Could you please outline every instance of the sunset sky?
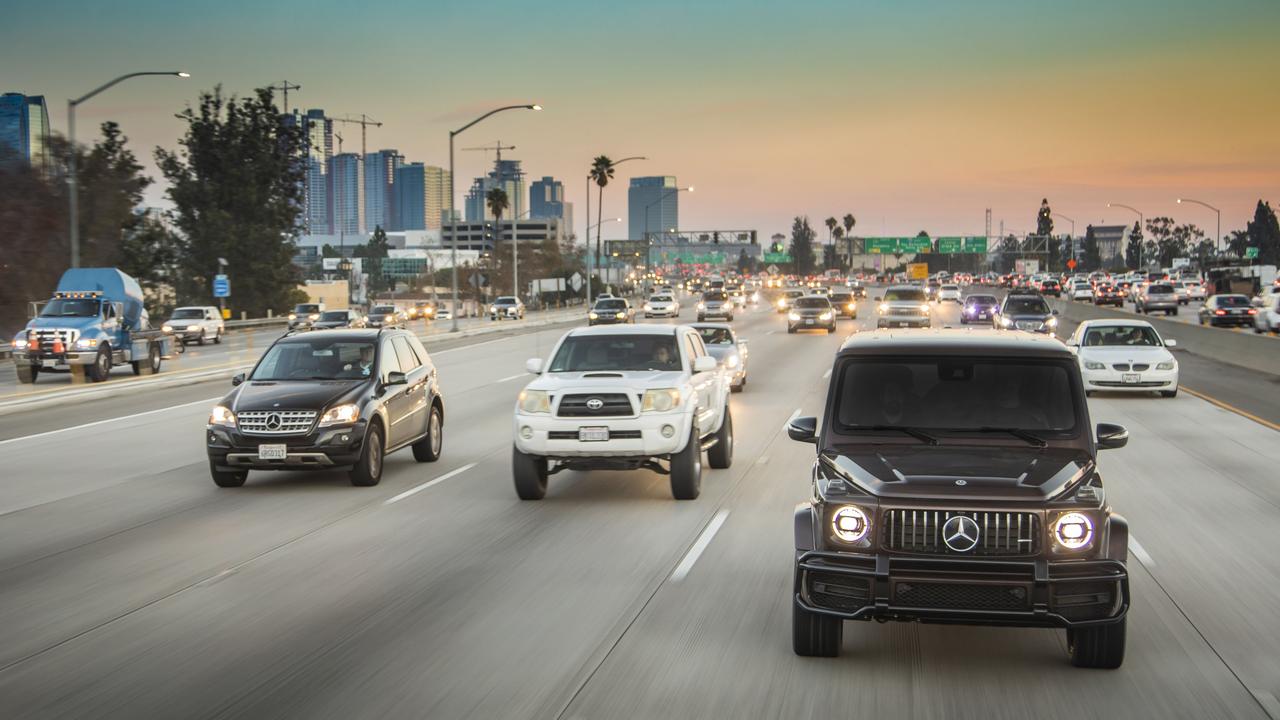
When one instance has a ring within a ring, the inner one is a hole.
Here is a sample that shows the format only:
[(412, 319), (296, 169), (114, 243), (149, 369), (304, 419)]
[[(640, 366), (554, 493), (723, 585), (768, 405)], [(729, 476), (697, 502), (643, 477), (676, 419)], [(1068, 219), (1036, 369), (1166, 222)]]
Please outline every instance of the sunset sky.
[[(574, 0), (455, 2), (246, 2), (182, 3), (123, 0), (113, 3), (50, 0), (6, 7), (0, 33), (0, 90), (46, 95), (55, 129), (65, 131), (65, 101), (125, 71), (183, 69), (192, 79), (147, 78), (130, 81), (84, 105), (78, 116), (82, 139), (102, 120), (118, 120), (154, 178), (153, 147), (174, 147), (181, 128), (173, 114), (215, 83), (236, 94), (286, 78), (303, 86), (289, 103), (338, 115), (366, 113), (386, 124), (370, 131), (370, 149), (395, 147), (413, 161), (447, 165), (447, 132), (486, 108), (511, 102), (539, 102), (545, 111), (499, 115), (461, 137), (460, 148), (501, 140), (514, 145), (530, 176), (552, 175), (565, 181), (581, 233), (585, 174), (593, 155), (647, 155), (651, 160), (626, 164), (605, 194), (605, 217), (625, 215), (627, 176), (671, 173), (698, 191), (680, 199), (683, 229), (742, 228), (785, 233), (793, 216), (856, 215), (858, 234), (981, 234), (987, 207), (1013, 231), (1031, 230), (1041, 197), (1078, 223), (1132, 222), (1133, 215), (1105, 207), (1110, 200), (1214, 230), (1211, 210), (1174, 203), (1182, 195), (1220, 206), (1224, 233), (1243, 226), (1258, 198), (1280, 201), (1280, 3), (1275, 0), (1005, 2), (952, 0), (740, 2), (585, 2)], [(458, 192), (485, 169), (483, 153), (458, 153)], [(359, 151), (359, 129), (347, 127), (344, 150)], [(625, 234), (625, 223), (606, 226), (606, 236)], [(148, 197), (160, 204), (162, 187)]]

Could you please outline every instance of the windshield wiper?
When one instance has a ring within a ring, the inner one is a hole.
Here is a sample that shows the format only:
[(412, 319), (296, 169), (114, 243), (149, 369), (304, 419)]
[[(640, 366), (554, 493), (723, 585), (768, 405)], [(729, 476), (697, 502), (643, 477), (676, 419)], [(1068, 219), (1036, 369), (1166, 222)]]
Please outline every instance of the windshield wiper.
[(894, 425), (877, 425), (866, 428), (875, 431), (897, 431), (911, 436), (931, 446), (936, 446), (940, 444), (938, 438), (914, 427)]
[(1029, 444), (1039, 448), (1047, 447), (1048, 444), (1046, 440), (1033, 433), (1018, 428), (985, 426), (977, 429), (976, 432), (985, 433), (992, 433), (1001, 432), (1009, 434), (1025, 441)]

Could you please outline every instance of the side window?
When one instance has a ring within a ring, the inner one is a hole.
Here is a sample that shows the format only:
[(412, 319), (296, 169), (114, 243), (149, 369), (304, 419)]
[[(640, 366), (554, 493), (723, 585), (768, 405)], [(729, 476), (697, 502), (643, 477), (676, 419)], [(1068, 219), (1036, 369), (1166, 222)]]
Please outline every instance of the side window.
[(420, 364), (417, 359), (405, 338), (399, 336), (391, 338), (403, 372), (408, 373), (418, 368)]
[(380, 370), (380, 377), (383, 382), (387, 381), (390, 372), (404, 372), (400, 364), (390, 338), (382, 341), (379, 354)]
[(692, 371), (694, 361), (703, 354), (701, 351), (700, 342), (694, 334), (685, 334), (686, 352), (689, 359), (689, 366)]
[(425, 347), (422, 343), (416, 336), (410, 335), (408, 339), (410, 346), (414, 351), (421, 364), (431, 369), (433, 364)]

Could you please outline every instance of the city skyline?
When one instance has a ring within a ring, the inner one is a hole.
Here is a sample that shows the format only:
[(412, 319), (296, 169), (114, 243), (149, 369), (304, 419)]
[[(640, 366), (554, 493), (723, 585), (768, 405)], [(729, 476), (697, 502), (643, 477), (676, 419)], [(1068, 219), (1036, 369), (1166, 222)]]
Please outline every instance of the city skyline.
[[(130, 2), (109, 11), (81, 2), (59, 2), (58, 10), (94, 20), (63, 34), (48, 9), (17, 7), (0, 35), (1, 55), (23, 74), (7, 77), (3, 90), (46, 96), (53, 130), (66, 133), (65, 101), (119, 73), (178, 63), (193, 74), (191, 80), (128, 82), (78, 109), (81, 140), (88, 142), (101, 121), (117, 120), (150, 176), (160, 181), (151, 153), (156, 144), (174, 150), (182, 128), (173, 115), (207, 88), (242, 94), (287, 78), (303, 87), (290, 93), (290, 109), (322, 107), (334, 115), (367, 113), (385, 124), (369, 130), (369, 149), (391, 147), (427, 165), (447, 166), (447, 133), (495, 104), (539, 101), (543, 113), (505, 116), (467, 134), (469, 143), (512, 142), (530, 172), (563, 179), (567, 202), (583, 205), (586, 171), (594, 155), (643, 155), (605, 191), (605, 215), (624, 214), (628, 178), (671, 173), (700, 188), (680, 219), (688, 227), (755, 227), (764, 235), (789, 231), (792, 216), (807, 215), (813, 224), (851, 211), (863, 235), (968, 234), (984, 231), (985, 208), (993, 209), (993, 230), (1031, 231), (1040, 197), (1084, 225), (1132, 222), (1129, 212), (1105, 206), (1116, 201), (1212, 229), (1212, 212), (1175, 203), (1179, 196), (1201, 198), (1223, 208), (1223, 232), (1242, 227), (1258, 198), (1274, 202), (1280, 194), (1280, 139), (1269, 129), (1280, 100), (1253, 89), (1254, 78), (1280, 58), (1267, 36), (1280, 20), (1276, 3), (1235, 0), (1208, 8), (1185, 2), (1054, 8), (980, 1), (960, 7), (934, 1), (893, 8), (812, 0), (784, 8), (744, 6), (733, 11), (663, 2), (644, 8), (602, 8), (572, 3), (553, 20), (522, 4), (498, 2), (512, 29), (496, 57), (465, 55), (468, 39), (492, 34), (487, 12), (380, 5), (350, 21), (324, 9), (299, 14), (295, 3), (261, 9), (261, 22), (241, 28), (232, 9), (208, 6), (179, 12), (152, 2)], [(386, 43), (375, 73), (353, 52), (316, 53), (307, 38), (341, 21), (353, 46), (381, 41), (386, 24), (431, 26), (434, 58), (469, 57), (464, 69), (410, 77), (393, 68), (420, 65), (411, 44)], [(808, 23), (803, 44), (770, 44), (771, 25)], [(456, 169), (461, 179), (483, 175), (491, 161), (459, 152)], [(583, 38), (573, 52), (547, 51), (542, 31)], [(45, 63), (19, 63), (53, 42), (63, 49)], [(679, 29), (656, 37), (650, 32), (679, 14)], [(221, 33), (239, 38), (244, 51), (228, 54)], [(163, 182), (156, 182), (146, 204), (162, 205)], [(147, 43), (117, 44), (116, 39), (146, 32)], [(570, 83), (582, 56), (593, 57), (581, 78)], [(606, 239), (628, 234), (624, 225), (604, 228)], [(541, 62), (511, 65), (509, 58), (537, 56)], [(459, 183), (456, 208), (462, 209), (467, 186)], [(650, 112), (655, 96), (663, 97), (662, 113)], [(644, 37), (634, 48), (621, 40)]]

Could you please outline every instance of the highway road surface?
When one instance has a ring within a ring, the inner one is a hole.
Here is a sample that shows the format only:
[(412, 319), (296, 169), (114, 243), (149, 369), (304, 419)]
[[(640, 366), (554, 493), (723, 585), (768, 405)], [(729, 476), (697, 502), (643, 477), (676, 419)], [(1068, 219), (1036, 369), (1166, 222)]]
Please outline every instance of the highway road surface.
[[(783, 426), (791, 415), (819, 413), (833, 354), (845, 334), (875, 326), (873, 304), (861, 303), (862, 321), (842, 321), (840, 334), (786, 334), (784, 317), (759, 307), (734, 323), (750, 342), (750, 383), (732, 398), (737, 453), (730, 470), (707, 470), (698, 501), (673, 502), (665, 477), (646, 472), (557, 474), (544, 502), (519, 502), (510, 481), (511, 413), (526, 357), (547, 355), (562, 327), (429, 343), (447, 399), (444, 454), (436, 464), (418, 464), (407, 451), (390, 457), (380, 486), (353, 488), (342, 473), (252, 473), (243, 489), (218, 489), (209, 478), (202, 437), (208, 409), (229, 387), (223, 380), (0, 417), (0, 716), (7, 718), (902, 718), (1280, 718), (1280, 555), (1270, 545), (1280, 534), (1279, 392), (1275, 379), (1200, 359), (1184, 360), (1183, 383), (1220, 404), (1184, 392), (1174, 399), (1099, 395), (1089, 400), (1093, 421), (1126, 424), (1133, 436), (1127, 448), (1100, 455), (1110, 501), (1131, 523), (1132, 604), (1126, 664), (1116, 672), (1073, 669), (1060, 630), (847, 623), (840, 659), (797, 658), (790, 649), (792, 507), (807, 498), (812, 446), (788, 441)], [(956, 307), (940, 308), (941, 322), (956, 322)]]

